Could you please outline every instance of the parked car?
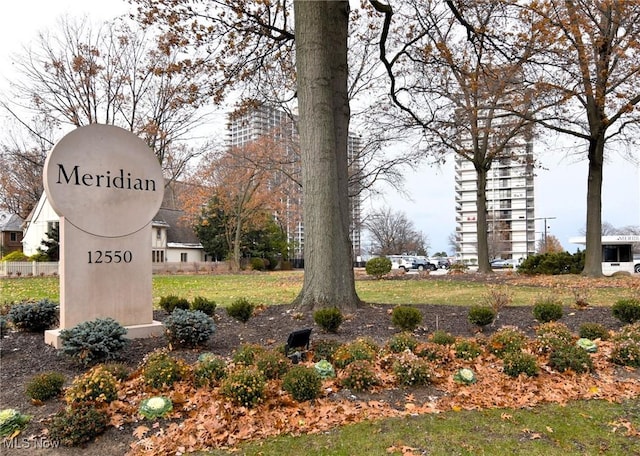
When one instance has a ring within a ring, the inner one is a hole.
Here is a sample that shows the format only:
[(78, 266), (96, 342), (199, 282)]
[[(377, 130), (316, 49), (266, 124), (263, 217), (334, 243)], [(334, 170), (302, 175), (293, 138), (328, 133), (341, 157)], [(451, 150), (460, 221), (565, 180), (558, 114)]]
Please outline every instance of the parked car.
[(416, 258), (412, 264), (412, 269), (416, 269), (419, 271), (427, 270), (431, 271), (435, 271), (437, 268), (436, 264), (433, 263), (426, 259)]
[(512, 268), (516, 268), (518, 266), (518, 262), (516, 260), (510, 259), (502, 260), (504, 259), (494, 259), (494, 260), (490, 262), (491, 268), (494, 269)]
[(415, 257), (407, 255), (386, 255), (391, 260), (392, 264), (392, 271), (397, 269), (405, 271), (411, 270), (413, 262), (417, 259)]
[(636, 273), (640, 273), (640, 256), (634, 255), (634, 272)]
[(450, 260), (445, 258), (443, 260), (442, 258), (437, 260), (436, 264), (439, 269), (449, 269), (449, 268), (451, 264)]

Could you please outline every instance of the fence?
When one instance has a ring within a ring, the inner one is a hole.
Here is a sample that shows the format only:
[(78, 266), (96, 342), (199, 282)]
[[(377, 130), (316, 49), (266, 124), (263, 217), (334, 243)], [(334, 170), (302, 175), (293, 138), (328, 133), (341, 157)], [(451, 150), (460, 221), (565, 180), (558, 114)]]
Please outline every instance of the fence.
[(58, 274), (59, 272), (58, 262), (37, 262), (0, 262), (0, 276), (29, 276), (52, 275)]

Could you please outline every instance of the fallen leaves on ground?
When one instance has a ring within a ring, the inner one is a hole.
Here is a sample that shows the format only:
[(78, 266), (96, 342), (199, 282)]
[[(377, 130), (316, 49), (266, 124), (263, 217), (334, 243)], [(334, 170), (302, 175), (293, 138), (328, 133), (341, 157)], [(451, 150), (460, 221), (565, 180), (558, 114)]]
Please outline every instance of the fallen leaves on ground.
[[(403, 407), (375, 396), (383, 390), (399, 389), (393, 376), (381, 366), (389, 365), (388, 360), (381, 359), (376, 365), (382, 384), (364, 399), (342, 390), (338, 379), (326, 380), (323, 385), (324, 396), (313, 401), (298, 403), (282, 390), (280, 381), (275, 380), (268, 382), (266, 400), (254, 408), (234, 406), (220, 394), (219, 388), (196, 388), (188, 382), (177, 383), (169, 394), (176, 406), (168, 419), (151, 424), (136, 413), (141, 400), (157, 392), (144, 385), (141, 377), (134, 377), (122, 385), (118, 399), (110, 404), (111, 425), (120, 426), (126, 422), (138, 424), (132, 433), (137, 440), (131, 446), (130, 455), (183, 453), (211, 448), (232, 448), (245, 441), (262, 439), (278, 435), (295, 435), (320, 433), (339, 426), (375, 419), (432, 413), (454, 410), (474, 410), (490, 408), (515, 408), (530, 407), (545, 403), (564, 403), (579, 399), (598, 399), (617, 401), (640, 396), (640, 378), (632, 372), (621, 375), (625, 370), (607, 361), (612, 348), (612, 343), (601, 342), (597, 353), (592, 355), (595, 368), (593, 373), (577, 374), (572, 372), (558, 373), (547, 367), (543, 356), (538, 359), (542, 368), (538, 376), (511, 378), (502, 373), (502, 360), (492, 355), (484, 355), (471, 362), (448, 357), (446, 361), (433, 363), (432, 372), (438, 394), (425, 397), (420, 401), (411, 393), (405, 394)], [(453, 374), (462, 367), (473, 369), (479, 382), (471, 385), (462, 385), (453, 381)], [(629, 435), (638, 436), (638, 432), (629, 422), (610, 423), (614, 432), (621, 429)], [(394, 452), (410, 455), (412, 449), (400, 445)], [(509, 420), (512, 416), (504, 412), (502, 419)]]

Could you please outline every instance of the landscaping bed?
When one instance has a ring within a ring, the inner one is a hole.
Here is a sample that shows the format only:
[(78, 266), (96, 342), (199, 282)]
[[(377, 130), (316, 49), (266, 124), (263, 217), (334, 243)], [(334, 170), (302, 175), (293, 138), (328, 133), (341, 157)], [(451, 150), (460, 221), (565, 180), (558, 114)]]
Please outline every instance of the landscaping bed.
[[(502, 371), (502, 361), (493, 355), (483, 356), (471, 361), (457, 360), (448, 347), (447, 363), (434, 361), (431, 367), (433, 381), (423, 386), (399, 386), (382, 367), (392, 361), (380, 358), (376, 363), (382, 382), (367, 392), (351, 391), (341, 386), (339, 380), (327, 380), (323, 385), (323, 396), (317, 401), (298, 403), (283, 395), (276, 381), (268, 384), (268, 400), (253, 409), (231, 406), (222, 399), (217, 389), (203, 388), (195, 389), (191, 384), (181, 383), (162, 393), (172, 398), (175, 405), (173, 413), (154, 423), (137, 416), (135, 405), (142, 398), (156, 393), (141, 383), (140, 376), (134, 374), (120, 389), (118, 400), (110, 408), (111, 427), (94, 441), (82, 448), (36, 449), (36, 443), (45, 441), (50, 418), (66, 405), (62, 397), (36, 405), (25, 395), (25, 386), (35, 374), (57, 370), (65, 376), (67, 386), (87, 369), (44, 344), (42, 333), (12, 332), (0, 342), (0, 408), (14, 408), (34, 418), (20, 436), (34, 453), (76, 455), (124, 454), (129, 451), (139, 454), (165, 454), (209, 446), (232, 447), (241, 441), (285, 433), (317, 432), (343, 424), (373, 418), (471, 408), (532, 406), (542, 402), (562, 402), (582, 398), (598, 398), (613, 399), (637, 396), (640, 386), (637, 369), (622, 368), (608, 361), (611, 343), (602, 343), (598, 352), (592, 355), (595, 371), (586, 374), (558, 373), (547, 367), (545, 355), (539, 355), (540, 373), (534, 377), (509, 378)], [(312, 328), (311, 342), (332, 339), (344, 344), (366, 336), (382, 348), (398, 331), (391, 323), (392, 305), (364, 305), (355, 315), (348, 315), (336, 334), (325, 333), (313, 321), (312, 316), (299, 314), (289, 305), (259, 308), (246, 324), (229, 317), (223, 309), (216, 309), (216, 332), (205, 345), (196, 349), (175, 349), (169, 353), (192, 367), (204, 351), (230, 358), (242, 344), (253, 343), (273, 350), (285, 344), (289, 333), (297, 329)], [(534, 338), (537, 325), (530, 306), (502, 308), (495, 324), (485, 327), (481, 333), (467, 321), (468, 307), (423, 304), (415, 306), (422, 313), (422, 323), (413, 333), (420, 342), (427, 342), (434, 331), (443, 331), (456, 337), (485, 340), (504, 326), (517, 327), (530, 338)], [(565, 307), (560, 321), (575, 335), (583, 323), (598, 323), (613, 331), (619, 331), (622, 325), (612, 314), (609, 307), (588, 307), (584, 309)], [(118, 361), (135, 371), (149, 352), (168, 347), (164, 337), (131, 341), (121, 352)], [(462, 367), (472, 368), (478, 377), (476, 385), (461, 385), (453, 381), (452, 374)], [(161, 321), (167, 317), (166, 312), (156, 311), (155, 318)]]

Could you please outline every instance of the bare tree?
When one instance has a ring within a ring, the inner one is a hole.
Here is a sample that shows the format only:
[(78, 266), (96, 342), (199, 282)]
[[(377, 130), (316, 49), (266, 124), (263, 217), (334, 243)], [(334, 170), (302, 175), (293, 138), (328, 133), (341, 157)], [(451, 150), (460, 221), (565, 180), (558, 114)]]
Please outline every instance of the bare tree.
[(396, 212), (389, 208), (384, 208), (369, 215), (364, 224), (371, 236), (371, 245), (372, 253), (376, 255), (406, 254), (423, 255), (427, 255), (428, 247), (427, 237), (421, 232), (417, 231), (413, 223), (407, 218), (406, 214), (400, 212)]
[[(205, 77), (189, 59), (189, 65), (184, 64), (185, 57), (174, 48), (154, 45), (154, 37), (119, 21), (95, 27), (86, 22), (61, 19), (58, 29), (40, 35), (35, 45), (16, 58), (14, 64), (20, 76), (12, 82), (12, 98), (2, 103), (31, 133), (37, 133), (37, 128), (16, 109), (16, 105), (52, 125), (77, 127), (94, 123), (110, 124), (122, 127), (142, 137), (155, 152), (167, 178), (175, 179), (183, 173), (189, 161), (204, 150), (189, 143), (194, 139), (191, 132), (207, 119), (201, 110), (204, 94), (200, 88)], [(50, 137), (39, 136), (40, 140), (52, 141)]]
[[(487, 175), (493, 163), (503, 159), (527, 159), (528, 154), (515, 151), (524, 149), (532, 134), (529, 121), (530, 94), (524, 83), (523, 65), (535, 49), (526, 43), (534, 41), (532, 33), (517, 22), (510, 25), (508, 16), (512, 10), (497, 2), (456, 2), (459, 8), (453, 11), (434, 0), (412, 0), (402, 3), (396, 12), (390, 6), (372, 1), (375, 8), (384, 14), (384, 24), (380, 44), (380, 55), (390, 80), (389, 93), (399, 112), (400, 120), (406, 128), (418, 129), (428, 147), (425, 153), (439, 155), (441, 159), (448, 153), (454, 153), (457, 158), (472, 163), (476, 173), (476, 220), (478, 267), (480, 272), (490, 272), (489, 256), (486, 187)], [(484, 30), (472, 40), (467, 40), (466, 27)], [(498, 35), (502, 45), (499, 53), (495, 48)], [(465, 14), (463, 24), (459, 21), (461, 12)]]

